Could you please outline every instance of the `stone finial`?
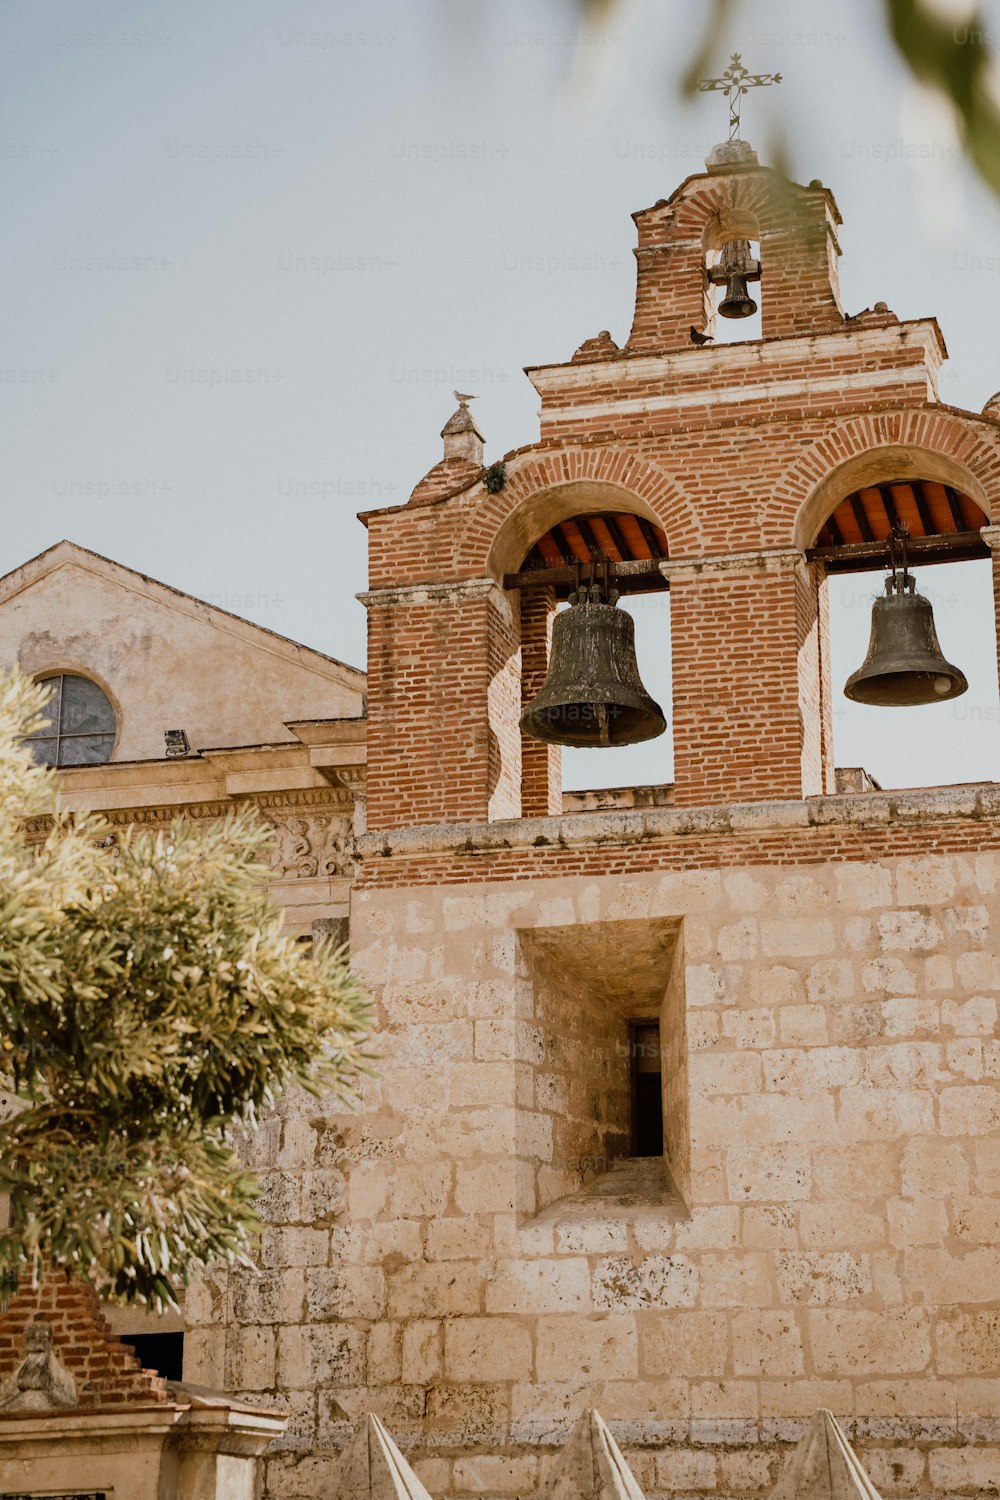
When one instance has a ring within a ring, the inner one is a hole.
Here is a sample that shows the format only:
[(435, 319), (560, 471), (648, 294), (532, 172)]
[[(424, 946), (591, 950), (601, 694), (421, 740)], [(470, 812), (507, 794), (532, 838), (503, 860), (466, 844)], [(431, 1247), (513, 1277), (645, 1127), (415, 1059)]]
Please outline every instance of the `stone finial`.
[(555, 1459), (538, 1491), (537, 1500), (644, 1500), (643, 1495), (617, 1444), (599, 1413), (589, 1408), (581, 1416), (567, 1442)]
[(414, 1472), (377, 1416), (368, 1412), (341, 1458), (329, 1500), (431, 1500), (429, 1493)]
[(807, 1429), (792, 1455), (772, 1494), (771, 1500), (881, 1500), (880, 1495), (865, 1471), (834, 1415), (829, 1410), (819, 1409), (814, 1414)]
[(747, 141), (740, 139), (730, 139), (713, 147), (705, 161), (705, 166), (709, 172), (723, 172), (734, 167), (754, 166), (759, 164), (756, 153)]
[(53, 1329), (48, 1321), (40, 1320), (26, 1325), (24, 1336), (26, 1354), (20, 1365), (0, 1388), (0, 1412), (42, 1412), (72, 1408), (78, 1405), (75, 1381), (52, 1349)]
[(475, 423), (467, 404), (472, 397), (460, 399), (458, 408), (445, 425), (441, 432), (444, 443), (444, 459), (459, 458), (466, 459), (478, 467), (483, 466), (484, 440)]

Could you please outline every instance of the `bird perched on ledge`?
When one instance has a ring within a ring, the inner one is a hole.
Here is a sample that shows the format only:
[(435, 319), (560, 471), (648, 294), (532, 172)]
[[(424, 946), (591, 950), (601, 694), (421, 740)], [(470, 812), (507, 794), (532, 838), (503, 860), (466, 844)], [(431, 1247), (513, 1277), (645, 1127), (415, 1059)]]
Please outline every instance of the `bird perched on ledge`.
[(699, 345), (703, 345), (709, 342), (713, 341), (713, 336), (696, 329), (694, 325), (690, 325), (690, 340), (692, 344)]
[(460, 392), (454, 389), (453, 393), (454, 399), (464, 406), (469, 401), (476, 399), (478, 398), (474, 395)]

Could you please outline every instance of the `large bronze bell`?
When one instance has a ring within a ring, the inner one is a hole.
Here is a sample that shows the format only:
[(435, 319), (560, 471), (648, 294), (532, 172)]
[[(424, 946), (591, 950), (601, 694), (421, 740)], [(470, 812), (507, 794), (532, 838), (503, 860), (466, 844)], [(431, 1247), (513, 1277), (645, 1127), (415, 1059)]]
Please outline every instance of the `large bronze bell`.
[(614, 746), (641, 742), (658, 736), (666, 728), (665, 716), (646, 691), (639, 676), (634, 643), (634, 622), (628, 613), (616, 608), (618, 594), (593, 584), (570, 595), (570, 607), (555, 614), (548, 674), (541, 689), (521, 715), (520, 728), (535, 739), (571, 746)]
[(718, 306), (719, 314), (727, 318), (738, 319), (752, 316), (757, 310), (757, 303), (749, 294), (747, 283), (748, 278), (760, 277), (759, 264), (750, 257), (750, 243), (746, 240), (732, 240), (723, 245), (718, 266), (713, 269), (713, 280), (725, 280), (726, 290)]
[[(905, 551), (906, 533), (902, 527), (895, 529), (890, 542), (893, 573), (885, 580), (885, 596), (874, 600), (870, 641), (864, 664), (850, 676), (843, 691), (853, 701), (875, 706), (909, 706), (946, 701), (967, 692), (968, 682), (961, 670), (945, 660), (936, 634), (931, 601), (916, 591), (915, 580), (908, 572)], [(900, 568), (898, 548), (903, 558)]]

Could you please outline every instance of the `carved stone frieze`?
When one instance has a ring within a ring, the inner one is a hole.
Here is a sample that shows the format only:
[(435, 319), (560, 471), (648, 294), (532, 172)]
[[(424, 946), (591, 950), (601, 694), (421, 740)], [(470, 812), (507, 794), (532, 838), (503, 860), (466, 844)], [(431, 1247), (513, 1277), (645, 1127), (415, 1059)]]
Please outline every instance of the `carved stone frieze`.
[(263, 809), (281, 809), (291, 807), (325, 808), (337, 806), (349, 809), (352, 799), (351, 794), (346, 789), (330, 786), (316, 787), (270, 793), (255, 793), (252, 797), (235, 799), (239, 801), (251, 801)]
[(274, 827), (277, 841), (270, 861), (272, 872), (283, 877), (342, 877), (350, 873), (353, 855), (353, 842), (350, 816), (332, 813), (313, 813), (306, 816), (283, 818), (272, 816), (268, 819)]
[[(352, 793), (345, 788), (330, 787), (302, 789), (190, 804), (105, 810), (101, 815), (112, 828), (135, 826), (151, 828), (167, 827), (177, 818), (196, 820), (220, 818), (238, 807), (255, 807), (275, 831), (275, 845), (267, 857), (271, 871), (277, 878), (351, 878), (353, 863)], [(24, 826), (28, 843), (37, 843), (44, 839), (52, 825), (49, 817), (27, 819)]]

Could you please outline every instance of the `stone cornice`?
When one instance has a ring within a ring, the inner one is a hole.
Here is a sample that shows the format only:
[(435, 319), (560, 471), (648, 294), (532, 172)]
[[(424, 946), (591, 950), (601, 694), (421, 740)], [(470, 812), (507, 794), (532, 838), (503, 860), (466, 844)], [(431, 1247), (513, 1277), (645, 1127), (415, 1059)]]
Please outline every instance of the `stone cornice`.
[[(706, 393), (719, 394), (720, 368), (732, 366), (734, 380), (738, 371), (779, 366), (800, 353), (804, 357), (863, 351), (878, 352), (893, 344), (904, 343), (922, 348), (929, 363), (936, 368), (943, 358), (938, 327), (933, 319), (921, 319), (880, 327), (846, 326), (842, 329), (789, 337), (659, 354), (630, 354), (623, 350), (620, 358), (573, 362), (526, 368), (526, 374), (544, 401), (556, 391), (584, 393), (595, 388), (606, 388), (612, 378), (624, 396), (628, 386), (655, 384), (668, 392), (681, 376), (686, 380), (703, 375)], [(905, 366), (893, 372), (900, 379)]]
[(431, 582), (395, 587), (390, 587), (359, 593), (355, 596), (366, 608), (451, 601), (455, 599), (487, 597), (494, 593), (502, 593), (500, 586), (493, 578), (481, 578), (444, 582)]
[(806, 557), (799, 549), (766, 549), (694, 558), (685, 557), (661, 562), (659, 566), (660, 571), (667, 580), (695, 577), (704, 573), (716, 573), (729, 571), (779, 573), (794, 571), (799, 566), (806, 566)]
[[(308, 810), (349, 812), (353, 802), (353, 796), (346, 786), (342, 787), (326, 786), (256, 794), (249, 796), (171, 804), (102, 808), (95, 801), (88, 807), (112, 826), (124, 826), (132, 824), (167, 824), (179, 817), (192, 819), (220, 818), (245, 806), (255, 806), (266, 812)], [(51, 827), (51, 819), (46, 816), (26, 820), (24, 826), (28, 833), (41, 832)]]
[(184, 758), (69, 768), (61, 773), (60, 805), (69, 813), (92, 809), (110, 817), (113, 810), (122, 813), (127, 822), (137, 808), (161, 809), (167, 818), (195, 806), (232, 806), (249, 799), (262, 806), (273, 805), (318, 805), (331, 796), (344, 797), (343, 786), (337, 775), (339, 768), (352, 769), (365, 761), (364, 721), (358, 721), (362, 729), (338, 744), (332, 732), (330, 744), (305, 745), (299, 739), (280, 744), (214, 750)]
[(971, 786), (827, 796), (796, 801), (760, 802), (679, 809), (634, 809), (479, 824), (436, 825), (371, 832), (357, 839), (354, 851), (360, 864), (372, 864), (384, 859), (446, 854), (465, 856), (554, 846), (566, 848), (621, 847), (683, 838), (778, 833), (839, 825), (843, 827), (911, 826), (925, 822), (1000, 820), (1000, 783), (984, 783)]
[(710, 407), (755, 406), (764, 401), (779, 399), (798, 401), (804, 396), (827, 395), (833, 400), (847, 393), (894, 388), (916, 398), (933, 401), (935, 396), (932, 375), (924, 365), (913, 365), (870, 370), (863, 366), (849, 373), (792, 379), (781, 375), (755, 382), (737, 381), (731, 385), (711, 384), (678, 390), (667, 380), (667, 391), (661, 394), (621, 395), (584, 404), (569, 402), (542, 405), (541, 425), (569, 420), (579, 421)]

